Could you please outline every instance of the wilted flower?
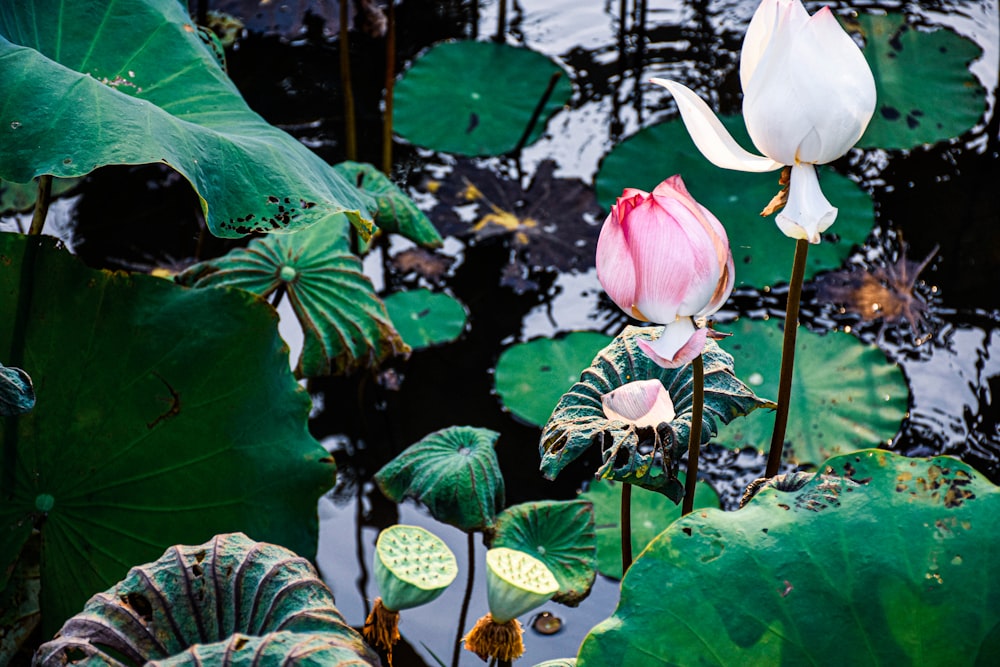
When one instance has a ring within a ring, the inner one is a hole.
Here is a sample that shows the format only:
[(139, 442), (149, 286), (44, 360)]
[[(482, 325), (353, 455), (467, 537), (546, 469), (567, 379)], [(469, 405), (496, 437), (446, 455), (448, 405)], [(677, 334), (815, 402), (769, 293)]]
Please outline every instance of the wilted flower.
[(756, 11), (746, 32), (741, 54), (740, 75), (743, 92), (743, 115), (751, 139), (763, 156), (753, 155), (739, 146), (705, 103), (693, 91), (675, 81), (652, 79), (672, 92), (691, 138), (708, 160), (723, 168), (754, 172), (772, 171), (786, 165), (791, 167), (787, 204), (775, 220), (785, 235), (818, 243), (821, 235), (836, 219), (837, 211), (821, 193), (814, 165), (833, 161), (846, 153), (862, 136), (875, 109), (876, 93), (873, 75), (860, 50), (826, 6), (810, 18), (800, 0), (764, 0)]
[(670, 423), (675, 417), (674, 406), (667, 390), (659, 379), (648, 379), (629, 382), (603, 395), (602, 403), (605, 416), (611, 420), (619, 420), (634, 424), (639, 427), (656, 427), (661, 423)]
[(656, 341), (639, 340), (639, 345), (658, 365), (668, 368), (678, 367), (701, 354), (709, 330), (696, 327), (692, 318), (708, 316), (717, 311), (729, 296), (734, 284), (734, 267), (726, 233), (720, 222), (690, 196), (680, 176), (674, 176), (662, 182), (650, 193), (635, 189), (626, 189), (616, 202), (604, 224), (598, 241), (596, 257), (598, 278), (611, 299), (626, 312), (639, 319), (664, 324), (666, 329)]

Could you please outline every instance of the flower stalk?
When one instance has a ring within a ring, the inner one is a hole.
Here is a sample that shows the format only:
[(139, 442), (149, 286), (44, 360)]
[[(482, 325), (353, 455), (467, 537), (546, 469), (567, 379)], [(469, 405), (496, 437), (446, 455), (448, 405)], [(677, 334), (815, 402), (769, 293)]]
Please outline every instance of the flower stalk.
[(623, 577), (631, 565), (633, 558), (631, 540), (631, 495), (632, 485), (628, 483), (623, 483), (622, 486), (620, 516), (621, 542), (622, 572)]
[(703, 356), (699, 355), (692, 362), (693, 380), (693, 406), (691, 427), (689, 432), (688, 463), (685, 485), (685, 492), (682, 504), (682, 516), (689, 514), (693, 509), (693, 505), (697, 478), (700, 449), (704, 402), (704, 369)]

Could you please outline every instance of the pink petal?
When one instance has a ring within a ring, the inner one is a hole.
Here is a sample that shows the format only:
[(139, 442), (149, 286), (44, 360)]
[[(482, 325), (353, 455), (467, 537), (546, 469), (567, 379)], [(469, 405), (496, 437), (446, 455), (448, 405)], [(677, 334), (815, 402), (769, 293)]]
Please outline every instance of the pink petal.
[(602, 403), (605, 415), (610, 420), (620, 420), (642, 427), (650, 426), (655, 427), (664, 422), (669, 423), (675, 418), (674, 406), (667, 391), (659, 379), (651, 379), (630, 382), (602, 396)]
[(628, 243), (623, 230), (614, 211), (605, 219), (598, 241), (596, 251), (596, 263), (598, 279), (606, 292), (616, 305), (624, 311), (631, 314), (636, 300), (636, 274)]
[(658, 365), (664, 368), (676, 368), (690, 362), (703, 352), (708, 332), (707, 328), (695, 329), (693, 322), (690, 318), (681, 318), (664, 327), (663, 333), (655, 341), (637, 340), (639, 347)]
[(813, 165), (804, 164), (792, 166), (790, 179), (787, 204), (776, 217), (776, 223), (784, 234), (789, 237), (806, 239), (812, 244), (820, 243), (822, 233), (832, 225), (836, 218), (838, 210), (830, 204), (823, 194)]

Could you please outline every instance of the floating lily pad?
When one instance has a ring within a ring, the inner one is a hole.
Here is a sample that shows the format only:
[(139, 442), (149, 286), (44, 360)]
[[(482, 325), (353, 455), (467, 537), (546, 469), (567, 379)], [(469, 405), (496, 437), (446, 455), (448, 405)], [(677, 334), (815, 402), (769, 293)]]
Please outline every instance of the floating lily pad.
[[(621, 500), (622, 484), (607, 480), (593, 480), (580, 498), (593, 503), (596, 520), (597, 552), (597, 569), (602, 575), (615, 579), (622, 579)], [(663, 495), (634, 486), (631, 491), (631, 531), (632, 553), (637, 555), (658, 535), (681, 516), (681, 506), (674, 503)], [(696, 485), (693, 509), (718, 508), (722, 505), (719, 496), (709, 484), (700, 479)], [(678, 479), (683, 486), (685, 477), (684, 473), (678, 473)]]
[(350, 251), (347, 225), (343, 218), (334, 218), (294, 234), (273, 235), (251, 241), (247, 247), (234, 249), (222, 257), (196, 264), (174, 278), (180, 284), (198, 288), (224, 286), (237, 287), (265, 297), (280, 289), (286, 292), (303, 331), (305, 342), (295, 372), (301, 378), (345, 374), (361, 368), (373, 368), (390, 356), (408, 353), (408, 348), (394, 328), (384, 305), (376, 295), (370, 279), (364, 275), (361, 260)]
[[(19, 276), (26, 256), (35, 260), (24, 272), (32, 287), (21, 344), (37, 387), (44, 387), (33, 410), (0, 429), (4, 500), (0, 505), (0, 573), (15, 561), (34, 526), (42, 532), (42, 631), (49, 636), (93, 594), (116, 582), (131, 564), (153, 559), (171, 544), (199, 542), (207, 535), (238, 529), (305, 554), (315, 554), (317, 536), (316, 501), (334, 485), (334, 462), (306, 429), (311, 399), (291, 376), (285, 344), (278, 335), (274, 311), (256, 296), (237, 290), (189, 290), (155, 277), (92, 270), (64, 251), (56, 249), (54, 239), (0, 233), (0, 254), (6, 275)], [(25, 296), (16, 279), (0, 282), (0, 322), (16, 323), (19, 299)], [(0, 327), (0, 350), (12, 349), (14, 325)]]
[(23, 369), (6, 367), (0, 364), (0, 417), (7, 417), (26, 413), (32, 409), (36, 401), (34, 390), (30, 376)]
[(877, 108), (870, 124), (858, 145), (870, 148), (907, 149), (957, 137), (980, 121), (986, 109), (985, 90), (969, 69), (971, 62), (982, 56), (981, 47), (947, 28), (939, 28), (929, 31), (908, 23), (903, 14), (891, 13), (886, 15), (862, 14), (848, 26), (859, 31), (865, 41), (863, 53), (875, 77), (877, 92)]
[(499, 434), (488, 429), (463, 426), (457, 426), (436, 431), (410, 446), (376, 473), (374, 480), (384, 495), (394, 502), (400, 502), (406, 498), (412, 498), (424, 504), (435, 519), (455, 526), (466, 532), (492, 529), (498, 512), (504, 505), (504, 483), (494, 447)]
[(461, 41), (439, 43), (419, 57), (396, 84), (394, 91), (394, 131), (412, 143), (439, 151), (464, 155), (498, 155), (514, 150), (527, 130), (536, 108), (545, 94), (553, 75), (558, 75), (555, 85), (525, 144), (530, 144), (540, 137), (547, 119), (567, 102), (572, 94), (572, 87), (565, 71), (544, 55), (531, 50), (492, 42)]
[[(676, 369), (665, 369), (656, 365), (638, 346), (637, 338), (653, 339), (663, 331), (662, 327), (635, 327), (629, 326), (595, 357), (590, 367), (583, 370), (579, 380), (562, 396), (545, 427), (540, 438), (541, 469), (546, 478), (553, 479), (570, 463), (594, 445), (599, 446), (602, 463), (596, 472), (597, 477), (632, 483), (665, 494), (676, 503), (683, 496), (683, 486), (677, 481), (675, 465), (688, 440), (693, 407), (692, 370), (689, 364)], [(711, 440), (717, 432), (716, 420), (726, 424), (737, 416), (774, 404), (757, 396), (733, 374), (732, 357), (709, 339), (703, 354), (705, 395), (702, 429), (702, 444)], [(610, 420), (605, 414), (602, 402), (603, 395), (629, 382), (658, 378), (668, 391), (676, 412), (673, 421), (659, 428), (641, 427), (619, 420)]]
[[(865, 344), (851, 334), (835, 331), (821, 336), (799, 326), (797, 337), (794, 372), (784, 454), (790, 462), (801, 465), (816, 465), (830, 456), (879, 445), (890, 441), (896, 436), (907, 409), (909, 397), (908, 385), (899, 366), (889, 361), (877, 346)], [(724, 344), (734, 357), (736, 373), (756, 390), (766, 395), (777, 396), (783, 335), (779, 322), (744, 319), (717, 328), (734, 333)], [(720, 431), (717, 441), (731, 447), (752, 447), (762, 451), (769, 448), (775, 413), (761, 411), (732, 422)]]
[(464, 331), (467, 321), (467, 314), (463, 305), (449, 294), (429, 292), (426, 288), (401, 292), (396, 292), (386, 297), (384, 301), (389, 316), (405, 344), (414, 349), (424, 348), (456, 340)]
[(559, 582), (559, 589), (552, 600), (575, 607), (589, 594), (597, 573), (594, 506), (587, 500), (568, 501), (539, 501), (520, 504), (507, 508), (498, 516), (494, 535), (489, 547), (504, 547), (528, 553), (544, 563)]
[(868, 450), (828, 460), (821, 468), (827, 473), (794, 492), (764, 489), (743, 509), (732, 513), (706, 509), (676, 521), (637, 558), (622, 582), (621, 600), (614, 616), (594, 628), (583, 642), (578, 658), (579, 667), (690, 665), (819, 665), (990, 664), (997, 654), (1000, 619), (1000, 560), (995, 557), (996, 536), (1000, 530), (1000, 489), (955, 458), (911, 459), (884, 451)]
[(545, 426), (562, 395), (580, 379), (581, 372), (589, 366), (597, 353), (612, 341), (612, 337), (596, 332), (573, 332), (558, 338), (541, 338), (509, 347), (499, 357), (495, 374), (496, 390), (504, 406), (516, 416), (532, 425)]
[(82, 176), (103, 165), (165, 163), (182, 174), (199, 194), (209, 229), (218, 236), (237, 237), (253, 232), (304, 227), (341, 212), (366, 236), (370, 235), (373, 200), (356, 189), (313, 152), (286, 133), (271, 126), (249, 108), (220, 65), (210, 43), (192, 23), (185, 5), (174, 0), (122, 0), (102, 6), (87, 2), (21, 2), (5, 4), (0, 25), (0, 98), (5, 100), (0, 119), (4, 150), (0, 154), (0, 178), (23, 184), (44, 173), (63, 178)]
[[(762, 219), (760, 212), (781, 188), (777, 183), (779, 172), (749, 173), (718, 168), (705, 159), (694, 145), (682, 121), (676, 119), (644, 129), (615, 147), (604, 159), (596, 179), (598, 200), (608, 209), (627, 186), (650, 191), (663, 179), (674, 174), (681, 174), (692, 196), (716, 216), (726, 229), (734, 259), (737, 286), (761, 288), (789, 281), (795, 242), (779, 230), (772, 217)], [(818, 170), (824, 194), (838, 210), (837, 220), (824, 236), (823, 242), (810, 247), (805, 277), (810, 278), (820, 271), (838, 268), (849, 255), (854, 245), (862, 244), (874, 226), (874, 206), (871, 198), (853, 181), (822, 165)], [(720, 120), (741, 145), (756, 153), (740, 116), (727, 116)]]

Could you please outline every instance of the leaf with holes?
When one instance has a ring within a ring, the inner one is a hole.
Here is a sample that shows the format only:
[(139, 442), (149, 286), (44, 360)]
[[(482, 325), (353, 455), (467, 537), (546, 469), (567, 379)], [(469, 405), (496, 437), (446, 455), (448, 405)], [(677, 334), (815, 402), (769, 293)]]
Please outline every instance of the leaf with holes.
[(554, 575), (559, 584), (559, 590), (553, 597), (553, 601), (575, 607), (589, 595), (597, 570), (594, 508), (588, 500), (538, 501), (515, 505), (506, 509), (498, 515), (494, 535), (489, 544), (489, 548), (504, 547), (525, 552), (542, 561)]
[(120, 0), (113, 2), (41, 0), (0, 4), (0, 100), (0, 128), (4, 149), (0, 154), (0, 178), (23, 184), (44, 173), (63, 178), (80, 177), (103, 165), (164, 163), (181, 173), (198, 193), (209, 229), (218, 236), (237, 237), (253, 232), (305, 227), (342, 212), (366, 238), (371, 232), (374, 201), (342, 178), (334, 169), (288, 134), (269, 125), (247, 105), (217, 60), (211, 39), (193, 25), (184, 4), (173, 0)]
[[(771, 218), (764, 219), (758, 214), (778, 191), (778, 172), (752, 173), (722, 169), (707, 161), (694, 145), (682, 121), (677, 119), (643, 129), (614, 148), (604, 159), (596, 179), (597, 198), (609, 208), (626, 187), (652, 190), (666, 175), (681, 174), (694, 197), (720, 220), (726, 229), (735, 262), (736, 285), (761, 288), (789, 281), (789, 267), (794, 256), (795, 240), (783, 235)], [(839, 268), (855, 246), (862, 244), (874, 226), (874, 204), (870, 196), (855, 183), (825, 165), (819, 168), (824, 194), (838, 210), (837, 220), (824, 236), (823, 243), (810, 247), (805, 274), (807, 279), (821, 271)], [(722, 117), (723, 124), (743, 146), (753, 148), (741, 116)], [(636, 170), (637, 163), (645, 166), (642, 170)]]
[[(896, 436), (908, 408), (909, 390), (900, 367), (887, 359), (884, 352), (876, 346), (863, 343), (850, 333), (830, 332), (822, 336), (800, 327), (797, 334), (795, 362), (783, 454), (793, 464), (814, 466), (831, 456), (885, 443)], [(778, 322), (744, 319), (717, 327), (734, 334), (727, 342), (741, 376), (747, 379), (756, 390), (768, 395), (777, 395), (783, 335)], [(716, 441), (729, 447), (751, 447), (762, 451), (769, 448), (775, 413), (760, 412), (732, 422), (721, 430)]]
[(490, 530), (494, 526), (497, 512), (503, 507), (505, 491), (504, 482), (494, 447), (499, 434), (489, 429), (461, 426), (454, 426), (431, 433), (402, 452), (379, 470), (374, 479), (382, 493), (393, 502), (400, 502), (406, 498), (412, 498), (424, 504), (435, 519), (455, 526), (466, 532)]
[(414, 349), (424, 348), (452, 341), (458, 338), (464, 332), (467, 322), (467, 314), (464, 306), (448, 294), (432, 292), (422, 289), (393, 293), (385, 298), (385, 304), (388, 314), (404, 342)]
[[(494, 42), (460, 41), (438, 43), (421, 55), (401, 77), (394, 89), (394, 129), (402, 137), (414, 144), (440, 151), (464, 155), (497, 155), (513, 151), (521, 141), (525, 146), (540, 138), (547, 119), (567, 102), (573, 93), (566, 71), (539, 52)], [(525, 136), (537, 108), (541, 103), (554, 76), (556, 81), (529, 135)]]
[(996, 536), (1000, 530), (1000, 490), (967, 465), (952, 457), (913, 459), (878, 449), (832, 458), (820, 467), (825, 472), (794, 492), (765, 488), (738, 512), (702, 510), (674, 522), (635, 561), (622, 582), (621, 600), (614, 615), (593, 629), (582, 644), (578, 658), (579, 667), (719, 664), (724, 665), (826, 665), (991, 664), (1000, 646), (1000, 560), (995, 557)]
[(985, 90), (968, 68), (971, 63), (982, 56), (982, 49), (974, 42), (944, 27), (929, 31), (908, 22), (903, 14), (895, 13), (877, 15), (865, 13), (858, 16), (856, 21), (847, 21), (848, 28), (860, 32), (865, 42), (863, 53), (875, 76), (878, 103), (875, 113), (859, 145), (867, 148), (908, 149), (957, 137), (971, 128), (982, 119), (987, 104)]
[(234, 249), (222, 257), (194, 265), (175, 278), (180, 284), (198, 288), (224, 286), (237, 287), (265, 297), (280, 289), (287, 294), (304, 334), (303, 348), (296, 369), (297, 377), (312, 377), (345, 374), (360, 368), (373, 368), (390, 356), (407, 353), (409, 349), (395, 330), (383, 303), (379, 300), (370, 281), (364, 274), (361, 260), (350, 251), (347, 225), (343, 218), (335, 218), (293, 234), (272, 235), (251, 241), (247, 247)]
[[(14, 562), (34, 526), (42, 532), (42, 626), (49, 636), (94, 593), (118, 581), (131, 564), (151, 560), (172, 544), (198, 542), (213, 534), (237, 529), (306, 554), (315, 553), (317, 536), (316, 499), (334, 485), (334, 462), (307, 430), (310, 398), (291, 376), (285, 344), (278, 335), (275, 312), (257, 296), (238, 290), (189, 290), (157, 277), (91, 270), (48, 238), (0, 233), (0, 256), (7, 265), (3, 275), (21, 276), (33, 286), (18, 326), (0, 326), (0, 350), (18, 349), (31, 366), (39, 397), (34, 410), (4, 423), (0, 434), (3, 498), (0, 509), (0, 568)], [(0, 281), (0, 322), (17, 322), (19, 300), (27, 297), (15, 279)]]
[(218, 535), (202, 545), (173, 545), (156, 561), (132, 568), (121, 582), (89, 599), (83, 610), (65, 622), (56, 638), (40, 646), (35, 658), (39, 667), (65, 665), (85, 656), (100, 664), (125, 659), (126, 664), (191, 665), (214, 664), (251, 665), (262, 659), (278, 662), (308, 647), (327, 659), (321, 664), (379, 664), (376, 655), (364, 644), (359, 634), (348, 626), (335, 606), (334, 597), (308, 560), (284, 548), (251, 540), (242, 533)]
[[(596, 520), (597, 558), (598, 571), (603, 575), (615, 579), (622, 579), (621, 526), (621, 484), (608, 480), (593, 480), (579, 497), (593, 503)], [(662, 495), (639, 487), (631, 489), (631, 541), (633, 554), (639, 554), (649, 543), (675, 520), (681, 516), (681, 507)], [(694, 508), (720, 507), (720, 498), (713, 488), (700, 479), (696, 485)], [(683, 485), (685, 476), (682, 471), (678, 476), (678, 481)]]
[[(584, 369), (580, 378), (559, 401), (542, 433), (540, 442), (541, 470), (548, 479), (553, 479), (568, 465), (593, 445), (600, 447), (602, 463), (596, 472), (597, 477), (631, 483), (666, 495), (677, 503), (684, 492), (676, 477), (675, 464), (681, 452), (685, 451), (690, 429), (693, 397), (691, 365), (669, 370), (659, 367), (638, 347), (637, 338), (652, 339), (662, 333), (663, 327), (635, 327), (629, 326), (595, 357), (589, 368)], [(709, 339), (703, 354), (705, 395), (701, 443), (706, 443), (717, 434), (716, 421), (727, 423), (760, 407), (774, 407), (773, 403), (760, 398), (733, 374), (732, 357)], [(672, 422), (657, 429), (642, 427), (605, 417), (602, 401), (603, 395), (629, 382), (656, 378), (660, 380), (670, 394), (676, 413)]]

